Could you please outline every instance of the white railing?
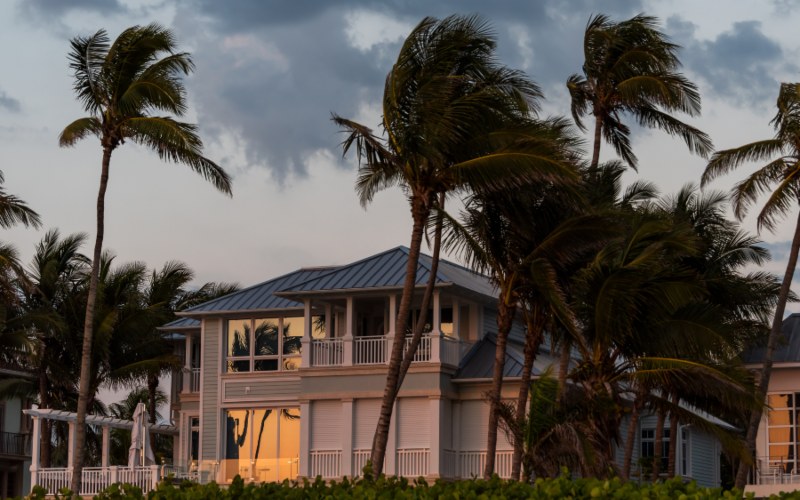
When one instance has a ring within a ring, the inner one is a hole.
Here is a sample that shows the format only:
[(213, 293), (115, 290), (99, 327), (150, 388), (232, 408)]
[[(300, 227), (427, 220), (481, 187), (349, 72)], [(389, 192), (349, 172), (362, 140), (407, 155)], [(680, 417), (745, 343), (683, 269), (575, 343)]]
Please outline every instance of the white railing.
[[(131, 468), (122, 466), (98, 467), (86, 467), (82, 469), (81, 480), (81, 495), (88, 496), (97, 494), (112, 484), (117, 483), (129, 483), (140, 487), (145, 493), (155, 489), (162, 476), (159, 466), (152, 466)], [(47, 494), (53, 495), (62, 489), (70, 487), (72, 468), (46, 468), (32, 472), (32, 484), (41, 486), (47, 490)]]
[[(486, 451), (463, 451), (458, 453), (458, 477), (464, 478), (477, 477), (482, 477), (486, 462)], [(513, 456), (513, 451), (497, 451), (495, 457), (495, 473), (500, 477), (506, 479), (511, 477), (511, 467)]]
[(343, 363), (343, 338), (331, 338), (329, 339), (316, 339), (311, 341), (311, 362), (312, 366), (341, 366)]
[(362, 475), (363, 468), (365, 467), (371, 456), (371, 449), (354, 449), (353, 452), (353, 474), (358, 476)]
[(340, 476), (341, 450), (310, 450), (310, 466), (311, 477), (321, 476), (323, 478), (337, 478)]
[(200, 368), (191, 368), (190, 392), (195, 393), (200, 392), (200, 375), (201, 371)]
[(360, 365), (377, 364), (384, 364), (386, 359), (386, 337), (382, 336), (365, 336), (354, 338), (354, 345), (355, 357), (354, 364)]
[(441, 363), (449, 365), (458, 367), (462, 356), (461, 343), (457, 340), (444, 336), (441, 339)]
[(800, 462), (796, 463), (792, 458), (777, 457), (759, 457), (757, 461), (757, 465), (752, 468), (751, 471), (755, 477), (755, 484), (793, 484), (800, 483), (800, 471), (796, 470)]
[(430, 452), (428, 448), (419, 448), (415, 449), (398, 449), (396, 467), (398, 476), (413, 477), (428, 475), (429, 471), (428, 465)]
[[(427, 362), (431, 360), (432, 337), (424, 335), (421, 338), (416, 351), (412, 359), (413, 362)], [(411, 343), (411, 337), (406, 337), (405, 342), (405, 350), (407, 351)]]

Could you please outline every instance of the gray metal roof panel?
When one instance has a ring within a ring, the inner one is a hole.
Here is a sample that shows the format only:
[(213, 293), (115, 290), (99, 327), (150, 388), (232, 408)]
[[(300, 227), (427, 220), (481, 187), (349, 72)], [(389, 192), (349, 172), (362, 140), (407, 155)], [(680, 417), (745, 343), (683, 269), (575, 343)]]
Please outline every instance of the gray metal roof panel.
[[(781, 334), (772, 359), (774, 363), (800, 362), (800, 313), (794, 313), (783, 320)], [(759, 346), (755, 346), (743, 352), (742, 357), (744, 362), (750, 364), (762, 363), (765, 355), (766, 347), (764, 344)]]
[(293, 285), (317, 278), (334, 271), (337, 267), (327, 267), (323, 268), (314, 268), (302, 269), (247, 288), (187, 309), (181, 314), (202, 313), (211, 313), (220, 311), (236, 311), (282, 309), (302, 307), (302, 304), (292, 300), (274, 295), (274, 292)]
[[(493, 375), (496, 345), (496, 335), (492, 333), (487, 335), (477, 343), (463, 360), (455, 379), (491, 379)], [(521, 377), (524, 362), (523, 346), (508, 341), (503, 373), (503, 377)], [(540, 374), (539, 370), (533, 369), (533, 375)]]
[(180, 329), (195, 328), (199, 329), (201, 324), (199, 320), (192, 318), (187, 317), (183, 317), (172, 321), (158, 328), (161, 330)]

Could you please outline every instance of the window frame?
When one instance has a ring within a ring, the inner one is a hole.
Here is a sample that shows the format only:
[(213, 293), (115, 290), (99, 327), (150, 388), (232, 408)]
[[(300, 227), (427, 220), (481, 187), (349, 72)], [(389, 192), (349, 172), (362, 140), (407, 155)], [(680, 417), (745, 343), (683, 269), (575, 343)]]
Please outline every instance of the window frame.
[[(225, 319), (223, 343), (224, 352), (222, 374), (294, 372), (301, 366), (302, 352), (302, 344), (295, 353), (285, 353), (285, 337), (286, 319), (303, 321), (303, 330), (299, 336), (291, 336), (301, 338), (305, 333), (305, 324), (303, 316), (282, 316), (278, 317), (232, 318)], [(267, 321), (277, 323), (278, 336), (276, 354), (256, 355), (256, 328), (258, 324)], [(229, 341), (231, 330), (231, 322), (240, 322), (247, 326), (248, 356), (233, 356), (229, 355), (230, 346)], [(260, 361), (269, 361), (275, 360), (277, 365), (275, 370), (256, 370), (256, 363)], [(248, 365), (248, 370), (230, 370), (233, 363), (246, 361)], [(287, 368), (287, 362), (295, 362), (294, 368)]]

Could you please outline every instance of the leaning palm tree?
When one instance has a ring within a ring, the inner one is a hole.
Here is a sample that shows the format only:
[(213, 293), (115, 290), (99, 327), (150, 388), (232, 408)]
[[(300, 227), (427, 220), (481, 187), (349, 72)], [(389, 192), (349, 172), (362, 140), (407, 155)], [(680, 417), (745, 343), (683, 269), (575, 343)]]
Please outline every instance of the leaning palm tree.
[[(401, 186), (409, 201), (413, 222), (405, 280), (397, 316), (386, 384), (371, 455), (374, 471), (382, 471), (392, 409), (402, 380), (401, 369), (405, 341), (403, 336), (414, 292), (419, 255), (425, 227), (441, 195), (512, 185), (533, 177), (557, 180), (571, 175), (566, 167), (552, 158), (539, 143), (530, 140), (528, 119), (535, 110), (540, 93), (539, 88), (522, 74), (499, 65), (494, 58), (495, 40), (487, 25), (477, 17), (451, 16), (441, 20), (426, 17), (414, 29), (403, 44), (396, 62), (387, 76), (383, 102), (383, 128), (386, 138), (375, 135), (367, 126), (334, 115), (333, 120), (349, 134), (342, 145), (345, 153), (355, 147), (359, 162), (357, 189), (362, 205), (368, 204), (377, 192), (388, 187)], [(424, 303), (420, 310), (428, 310)]]
[(76, 437), (76, 458), (71, 485), (73, 491), (79, 491), (85, 432), (85, 420), (88, 396), (94, 312), (104, 232), (104, 205), (112, 153), (127, 140), (156, 151), (161, 159), (184, 164), (203, 176), (221, 191), (231, 194), (230, 178), (222, 168), (202, 155), (202, 144), (195, 125), (178, 121), (171, 117), (157, 114), (167, 112), (180, 117), (186, 112), (185, 89), (180, 77), (193, 71), (193, 63), (188, 53), (177, 51), (173, 32), (157, 24), (127, 28), (112, 44), (104, 29), (88, 37), (76, 37), (71, 42), (71, 51), (68, 57), (75, 79), (73, 89), (88, 115), (71, 123), (62, 131), (59, 140), (61, 146), (72, 146), (87, 136), (94, 135), (100, 140), (102, 151), (100, 183), (97, 201), (97, 229), (85, 316)]
[[(708, 164), (702, 178), (703, 185), (745, 163), (756, 161), (767, 161), (768, 163), (735, 186), (731, 197), (735, 215), (740, 219), (745, 216), (750, 206), (763, 194), (770, 194), (757, 218), (757, 229), (774, 230), (779, 219), (788, 214), (800, 201), (800, 83), (782, 83), (777, 101), (777, 113), (771, 122), (776, 132), (774, 138), (753, 142), (736, 148), (715, 152)], [(800, 248), (800, 216), (797, 221), (785, 272), (780, 290), (770, 331), (767, 341), (758, 387), (761, 399), (765, 401), (772, 370), (774, 351), (781, 334), (781, 327)], [(746, 436), (746, 444), (751, 454), (755, 452), (755, 442), (763, 410), (758, 409), (751, 414)], [(745, 484), (749, 467), (744, 461), (737, 471), (735, 485), (740, 488)]]
[(670, 112), (678, 111), (693, 116), (700, 113), (700, 96), (695, 85), (678, 72), (680, 62), (676, 54), (679, 47), (671, 42), (665, 34), (659, 31), (656, 17), (641, 15), (619, 22), (614, 22), (604, 15), (596, 15), (589, 20), (585, 30), (583, 75), (574, 74), (567, 79), (567, 86), (570, 93), (572, 114), (577, 125), (584, 131), (583, 117), (591, 113), (594, 117), (592, 169), (598, 166), (602, 138), (610, 143), (620, 157), (635, 169), (637, 160), (630, 143), (630, 128), (622, 120), (622, 115), (629, 114), (642, 126), (662, 129), (672, 135), (679, 135), (693, 152), (705, 156), (712, 151), (711, 140), (705, 133), (673, 117)]

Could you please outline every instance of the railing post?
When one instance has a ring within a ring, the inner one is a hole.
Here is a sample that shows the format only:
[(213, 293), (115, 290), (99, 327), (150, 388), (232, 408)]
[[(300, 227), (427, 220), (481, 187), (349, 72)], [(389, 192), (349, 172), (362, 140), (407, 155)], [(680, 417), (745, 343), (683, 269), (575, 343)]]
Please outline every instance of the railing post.
[(159, 479), (159, 475), (158, 473), (159, 469), (159, 465), (150, 465), (150, 492), (156, 489), (158, 485)]
[(109, 478), (110, 484), (118, 483), (119, 482), (118, 475), (118, 467), (116, 466), (110, 466), (109, 469)]

